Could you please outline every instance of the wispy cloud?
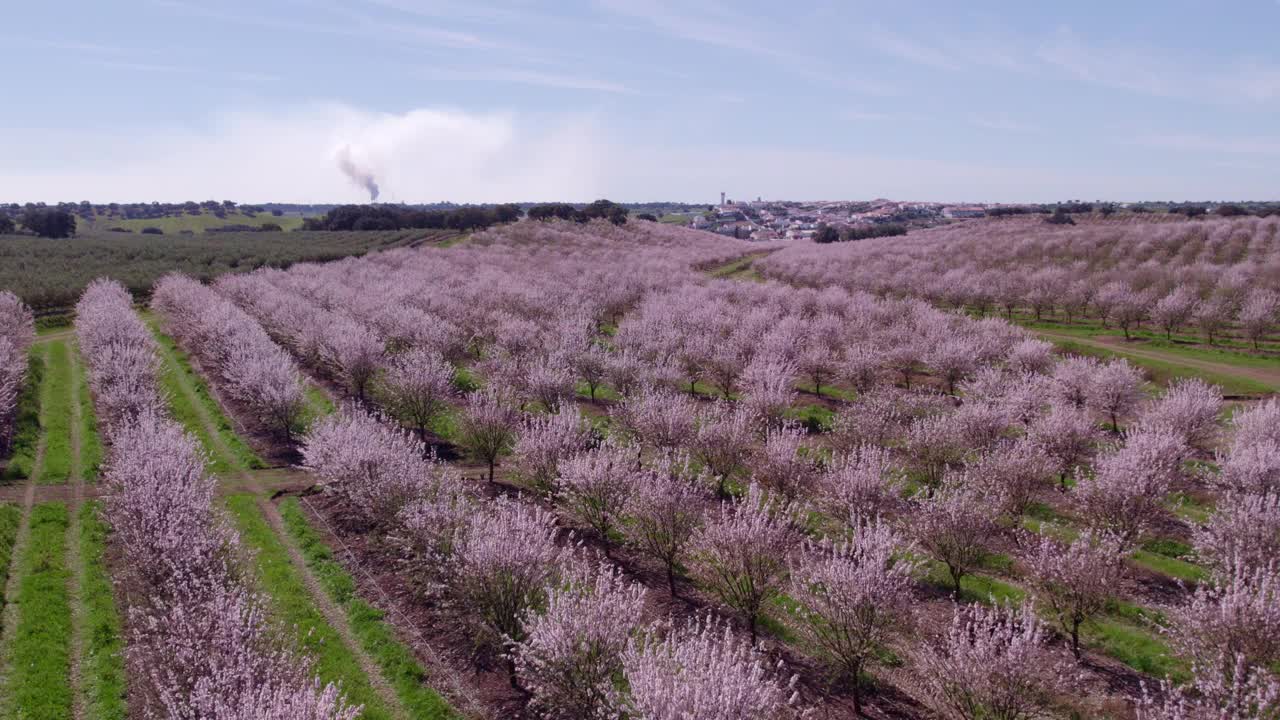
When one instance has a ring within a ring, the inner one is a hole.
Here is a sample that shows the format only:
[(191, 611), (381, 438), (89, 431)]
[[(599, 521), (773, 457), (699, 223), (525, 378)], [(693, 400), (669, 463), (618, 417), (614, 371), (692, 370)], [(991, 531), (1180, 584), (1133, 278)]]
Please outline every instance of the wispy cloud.
[(596, 7), (614, 16), (624, 18), (645, 28), (675, 39), (756, 56), (783, 67), (795, 76), (820, 85), (871, 95), (892, 95), (898, 92), (884, 83), (864, 77), (854, 68), (847, 65), (837, 68), (817, 57), (788, 47), (786, 35), (775, 28), (760, 27), (744, 21), (744, 14), (735, 8), (710, 0), (688, 0), (677, 5), (666, 0), (595, 0)]
[(960, 69), (960, 63), (950, 55), (941, 51), (935, 46), (916, 41), (904, 35), (899, 34), (877, 25), (873, 27), (859, 38), (871, 47), (888, 56), (915, 64), (941, 70), (953, 71)]
[(477, 76), (496, 81), (564, 89), (602, 92), (617, 94), (639, 94), (636, 90), (617, 83), (587, 77), (517, 69), (492, 69), (494, 70), (460, 71), (460, 74)]
[(170, 64), (131, 61), (127, 60), (112, 60), (98, 60), (94, 62), (95, 67), (102, 67), (125, 71), (172, 74), (215, 76), (225, 77), (243, 81), (260, 82), (271, 82), (279, 80), (278, 76), (266, 73), (218, 68), (207, 68)]
[(1183, 151), (1226, 154), (1280, 156), (1280, 137), (1228, 137), (1181, 133), (1147, 135), (1136, 138), (1137, 143), (1148, 146)]
[(1002, 132), (1023, 133), (1033, 133), (1038, 131), (1037, 127), (1001, 114), (994, 115), (977, 113), (967, 116), (968, 123), (980, 128)]
[(325, 10), (337, 17), (315, 19), (302, 19), (296, 16), (276, 17), (255, 12), (246, 12), (208, 4), (197, 4), (183, 0), (151, 0), (153, 5), (172, 11), (215, 21), (254, 27), (299, 32), (365, 38), (382, 42), (393, 40), (407, 41), (452, 49), (493, 49), (499, 47), (499, 43), (474, 34), (411, 22), (396, 22), (380, 19), (339, 4), (315, 3), (307, 17), (314, 18)]
[(839, 115), (847, 119), (857, 121), (881, 121), (890, 119), (893, 116), (888, 113), (868, 111), (853, 109), (848, 109), (840, 112)]
[(1255, 61), (1233, 60), (1215, 65), (1206, 59), (1192, 63), (1190, 59), (1176, 60), (1158, 50), (1138, 47), (1111, 47), (1088, 44), (1067, 27), (1059, 29), (1036, 53), (1042, 61), (1082, 80), (1104, 86), (1167, 98), (1216, 102), (1269, 102), (1280, 98), (1280, 66)]

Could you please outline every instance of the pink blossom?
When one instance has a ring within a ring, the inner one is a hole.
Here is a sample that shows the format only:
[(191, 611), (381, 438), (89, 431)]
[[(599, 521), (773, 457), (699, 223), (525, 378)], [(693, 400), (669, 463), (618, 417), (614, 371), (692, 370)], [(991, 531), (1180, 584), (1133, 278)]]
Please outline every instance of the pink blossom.
[(1151, 311), (1151, 319), (1164, 330), (1168, 339), (1191, 319), (1199, 300), (1195, 292), (1189, 287), (1180, 285), (1156, 302)]
[(1039, 374), (1046, 373), (1052, 369), (1055, 363), (1052, 343), (1034, 338), (1027, 338), (1017, 343), (1011, 348), (1007, 357), (1007, 363), (1010, 369), (1018, 373), (1026, 373)]
[(691, 452), (694, 458), (703, 465), (715, 480), (718, 494), (723, 498), (726, 494), (726, 483), (738, 475), (746, 467), (758, 441), (756, 430), (757, 420), (752, 411), (743, 404), (735, 404), (724, 401), (716, 401), (698, 415), (696, 432), (691, 444)]
[(1143, 693), (1137, 712), (1137, 720), (1269, 720), (1280, 714), (1280, 680), (1270, 673), (1258, 668), (1249, 668), (1243, 655), (1219, 657), (1209, 664), (1193, 664), (1190, 688), (1177, 688), (1167, 680), (1161, 683), (1162, 699), (1153, 698), (1144, 684)]
[(957, 478), (939, 488), (930, 496), (916, 502), (914, 510), (904, 524), (922, 548), (946, 565), (953, 583), (953, 591), (958, 599), (961, 589), (961, 581), (986, 555), (988, 543), (998, 530), (988, 504), (972, 483), (962, 478)]
[(1264, 494), (1229, 492), (1219, 499), (1214, 512), (1205, 525), (1195, 530), (1194, 542), (1198, 557), (1217, 568), (1231, 568), (1237, 561), (1252, 567), (1265, 565), (1280, 556), (1280, 494), (1272, 491)]
[(1246, 337), (1253, 343), (1255, 350), (1259, 348), (1259, 343), (1274, 331), (1280, 312), (1280, 295), (1270, 289), (1258, 288), (1248, 294), (1239, 312), (1238, 319)]
[(1086, 532), (1065, 546), (1050, 537), (1042, 536), (1026, 558), (1028, 573), (1037, 592), (1036, 600), (1054, 616), (1062, 628), (1070, 637), (1072, 649), (1076, 657), (1080, 658), (1080, 628), (1083, 623), (1103, 611), (1120, 586), (1124, 573), (1123, 550), (1119, 542), (1107, 536)]
[(686, 395), (663, 390), (651, 386), (643, 388), (633, 395), (627, 397), (615, 412), (616, 416), (638, 443), (663, 450), (671, 450), (681, 446), (694, 436), (695, 431), (696, 403)]
[(1237, 559), (1219, 578), (1197, 587), (1186, 604), (1171, 609), (1168, 614), (1171, 624), (1169, 636), (1174, 649), (1201, 667), (1210, 666), (1222, 658), (1241, 658), (1245, 667), (1268, 667), (1280, 659), (1280, 570), (1274, 562), (1266, 566), (1250, 567)]
[(1161, 396), (1140, 413), (1138, 421), (1140, 427), (1167, 430), (1176, 435), (1188, 446), (1208, 449), (1213, 446), (1219, 431), (1218, 418), (1223, 406), (1221, 389), (1196, 378), (1177, 381)]
[(341, 498), (346, 511), (352, 513), (355, 525), (387, 529), (393, 524), (398, 513), (412, 501), (433, 495), (439, 486), (455, 484), (454, 471), (424, 452), (424, 446), (407, 432), (359, 409), (347, 407), (340, 412), (322, 419), (307, 432), (300, 449), (304, 467), (314, 475), (325, 490)]
[(991, 497), (998, 500), (1000, 508), (1011, 517), (1017, 519), (1030, 507), (1042, 490), (1051, 484), (1055, 469), (1053, 461), (1033, 442), (1022, 440), (997, 445), (970, 465), (968, 471), (969, 479), (977, 484)]
[(745, 368), (742, 375), (743, 402), (757, 417), (772, 423), (780, 422), (782, 415), (792, 404), (797, 394), (793, 386), (797, 372), (795, 365), (780, 356), (756, 356)]
[(605, 542), (610, 541), (610, 530), (616, 527), (629, 494), (640, 479), (641, 473), (635, 466), (636, 450), (629, 447), (607, 443), (597, 448), (581, 452), (561, 462), (559, 468), (557, 503), (566, 509), (574, 519), (594, 529)]
[(555, 491), (560, 464), (567, 458), (588, 448), (592, 440), (592, 435), (578, 410), (565, 409), (556, 414), (537, 414), (526, 417), (512, 452), (518, 465), (522, 484), (539, 493), (549, 494)]
[(627, 702), (628, 716), (646, 720), (784, 720), (795, 717), (798, 694), (780, 682), (763, 657), (749, 644), (735, 637), (729, 627), (708, 617), (696, 619), (686, 626), (672, 629), (662, 638), (647, 637), (632, 640), (621, 658), (629, 691)]
[(1095, 370), (1088, 391), (1086, 403), (1088, 408), (1109, 418), (1114, 430), (1119, 431), (1119, 420), (1130, 415), (1138, 406), (1143, 397), (1141, 389), (1143, 381), (1139, 372), (1124, 359), (1118, 359), (1105, 364)]
[(1028, 603), (1018, 608), (987, 608), (977, 604), (956, 608), (950, 626), (942, 635), (915, 649), (910, 655), (913, 667), (907, 681), (916, 698), (937, 717), (949, 720), (974, 720), (978, 718), (1009, 720), (1047, 716), (1055, 701), (1054, 694), (1076, 679), (1071, 663), (1046, 647), (1046, 633), (1032, 606)]
[(834, 456), (828, 469), (816, 477), (817, 502), (826, 512), (841, 522), (856, 527), (886, 511), (896, 504), (899, 483), (902, 479), (903, 471), (887, 450), (872, 445), (864, 445)]
[(1213, 297), (1198, 304), (1197, 308), (1194, 314), (1194, 320), (1206, 337), (1208, 343), (1213, 346), (1215, 336), (1220, 334), (1230, 321), (1232, 314), (1232, 307), (1229, 301), (1221, 297)]
[(1077, 473), (1078, 485), (1075, 494), (1088, 526), (1098, 531), (1111, 533), (1126, 547), (1135, 546), (1154, 522), (1165, 513), (1163, 502), (1172, 485), (1181, 475), (1181, 465), (1188, 451), (1179, 437), (1166, 431), (1144, 430), (1127, 434), (1123, 447), (1099, 457), (1093, 475)]
[(1027, 439), (1054, 464), (1054, 472), (1060, 477), (1064, 493), (1067, 488), (1067, 477), (1088, 461), (1101, 438), (1101, 433), (1087, 411), (1069, 404), (1055, 404), (1048, 413), (1032, 421), (1027, 430)]
[(722, 503), (718, 514), (708, 519), (693, 537), (691, 551), (691, 568), (697, 580), (724, 605), (743, 615), (754, 643), (759, 618), (767, 602), (779, 592), (785, 573), (787, 553), (799, 542), (799, 535), (790, 518), (794, 508), (772, 502), (754, 483), (741, 501)]
[(473, 631), (477, 642), (495, 649), (506, 643), (519, 643), (526, 639), (525, 621), (529, 610), (544, 603), (548, 586), (559, 574), (568, 558), (556, 541), (558, 532), (552, 515), (533, 505), (510, 499), (500, 499), (485, 511), (475, 515), (457, 539), (452, 570), (448, 575), (449, 591), (455, 601), (475, 623)]
[(512, 447), (520, 418), (507, 395), (491, 389), (469, 393), (460, 425), (460, 444), (476, 459), (488, 465), (488, 478), (492, 483), (498, 458)]
[(553, 589), (547, 595), (545, 609), (525, 617), (526, 639), (512, 647), (518, 680), (531, 695), (531, 704), (541, 717), (566, 720), (610, 720), (616, 717), (620, 700), (614, 681), (622, 671), (622, 655), (633, 632), (640, 626), (644, 611), (645, 591), (642, 585), (625, 581), (621, 571), (602, 565), (592, 573), (571, 581), (566, 587)]
[(912, 547), (884, 524), (875, 522), (861, 527), (851, 542), (808, 545), (790, 567), (790, 596), (798, 605), (793, 622), (806, 645), (817, 650), (825, 664), (841, 679), (853, 683), (855, 712), (860, 712), (860, 676), (868, 665), (875, 663), (884, 651), (894, 647), (902, 632), (911, 624), (914, 582), (922, 569), (920, 564), (905, 555)]
[(787, 424), (767, 431), (764, 443), (756, 454), (751, 468), (753, 480), (789, 502), (809, 494), (818, 474), (818, 466), (815, 460), (813, 449), (805, 445), (806, 435), (804, 430), (794, 425)]
[(1100, 369), (1100, 363), (1092, 357), (1072, 355), (1062, 360), (1054, 367), (1053, 377), (1056, 382), (1056, 396), (1065, 405), (1080, 408), (1088, 406), (1093, 390), (1094, 380)]
[(674, 595), (676, 591), (674, 580), (675, 567), (685, 555), (686, 549), (695, 531), (702, 521), (705, 500), (694, 481), (684, 476), (677, 463), (664, 459), (653, 469), (644, 471), (627, 500), (625, 510), (628, 520), (624, 528), (628, 541), (644, 554), (661, 562), (665, 568), (669, 590)]
[(454, 368), (435, 350), (423, 348), (412, 348), (391, 358), (381, 379), (380, 390), (381, 401), (389, 413), (418, 430), (420, 438), (425, 442), (427, 429), (431, 422), (445, 410), (455, 394), (453, 387)]

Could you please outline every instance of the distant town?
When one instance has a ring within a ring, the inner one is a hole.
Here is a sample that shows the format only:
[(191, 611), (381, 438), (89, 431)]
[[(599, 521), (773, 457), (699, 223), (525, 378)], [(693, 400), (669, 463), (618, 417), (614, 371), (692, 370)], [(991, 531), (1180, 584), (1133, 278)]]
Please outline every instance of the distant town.
[[(814, 237), (824, 225), (843, 232), (863, 226), (894, 224), (926, 226), (954, 219), (984, 217), (988, 211), (985, 205), (964, 205), (879, 199), (866, 201), (738, 201), (722, 197), (721, 203), (704, 212), (688, 214), (687, 224), (691, 227), (741, 239), (764, 241), (807, 239)], [(663, 218), (667, 223), (676, 221), (675, 217), (669, 215)]]
[(1213, 214), (1230, 216), (1251, 214), (1264, 215), (1277, 213), (1277, 203), (1174, 203), (1160, 202), (1122, 203), (1073, 201), (1048, 205), (981, 203), (965, 204), (878, 199), (865, 201), (769, 201), (761, 199), (742, 201), (726, 198), (722, 193), (720, 205), (665, 214), (662, 220), (741, 239), (760, 241), (812, 239), (828, 227), (846, 238), (900, 233), (907, 228), (927, 227), (958, 220), (1035, 212), (1048, 214), (1053, 212), (1110, 214), (1123, 211), (1133, 213), (1179, 213), (1191, 216)]

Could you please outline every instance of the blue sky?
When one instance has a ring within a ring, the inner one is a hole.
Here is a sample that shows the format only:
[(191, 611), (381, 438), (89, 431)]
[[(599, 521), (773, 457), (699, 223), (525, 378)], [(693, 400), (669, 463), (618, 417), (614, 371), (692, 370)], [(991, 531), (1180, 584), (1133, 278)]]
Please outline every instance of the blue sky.
[(233, 199), (241, 201), (359, 201), (364, 192), (341, 173), (334, 158), (343, 148), (374, 172), (391, 202), (617, 199), (711, 201), (724, 189), (731, 197), (1023, 201), (1074, 199), (1275, 199), (1280, 180), (1280, 0), (1125, 2), (788, 2), (701, 0), (506, 0), (45, 0), (6, 7), (0, 54), (9, 103), (0, 117), (0, 201)]

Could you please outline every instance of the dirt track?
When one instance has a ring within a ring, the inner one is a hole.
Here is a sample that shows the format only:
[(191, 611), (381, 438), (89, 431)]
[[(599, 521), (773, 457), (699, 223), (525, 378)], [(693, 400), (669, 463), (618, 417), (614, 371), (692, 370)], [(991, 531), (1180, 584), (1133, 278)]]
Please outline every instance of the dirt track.
[(1246, 367), (1186, 357), (1178, 354), (1145, 347), (1129, 342), (1118, 336), (1101, 336), (1094, 338), (1039, 330), (1035, 330), (1037, 334), (1049, 339), (1074, 342), (1082, 345), (1110, 351), (1120, 352), (1140, 358), (1184, 366), (1190, 368), (1250, 380), (1264, 384), (1276, 391), (1280, 391), (1280, 369), (1253, 367)]

